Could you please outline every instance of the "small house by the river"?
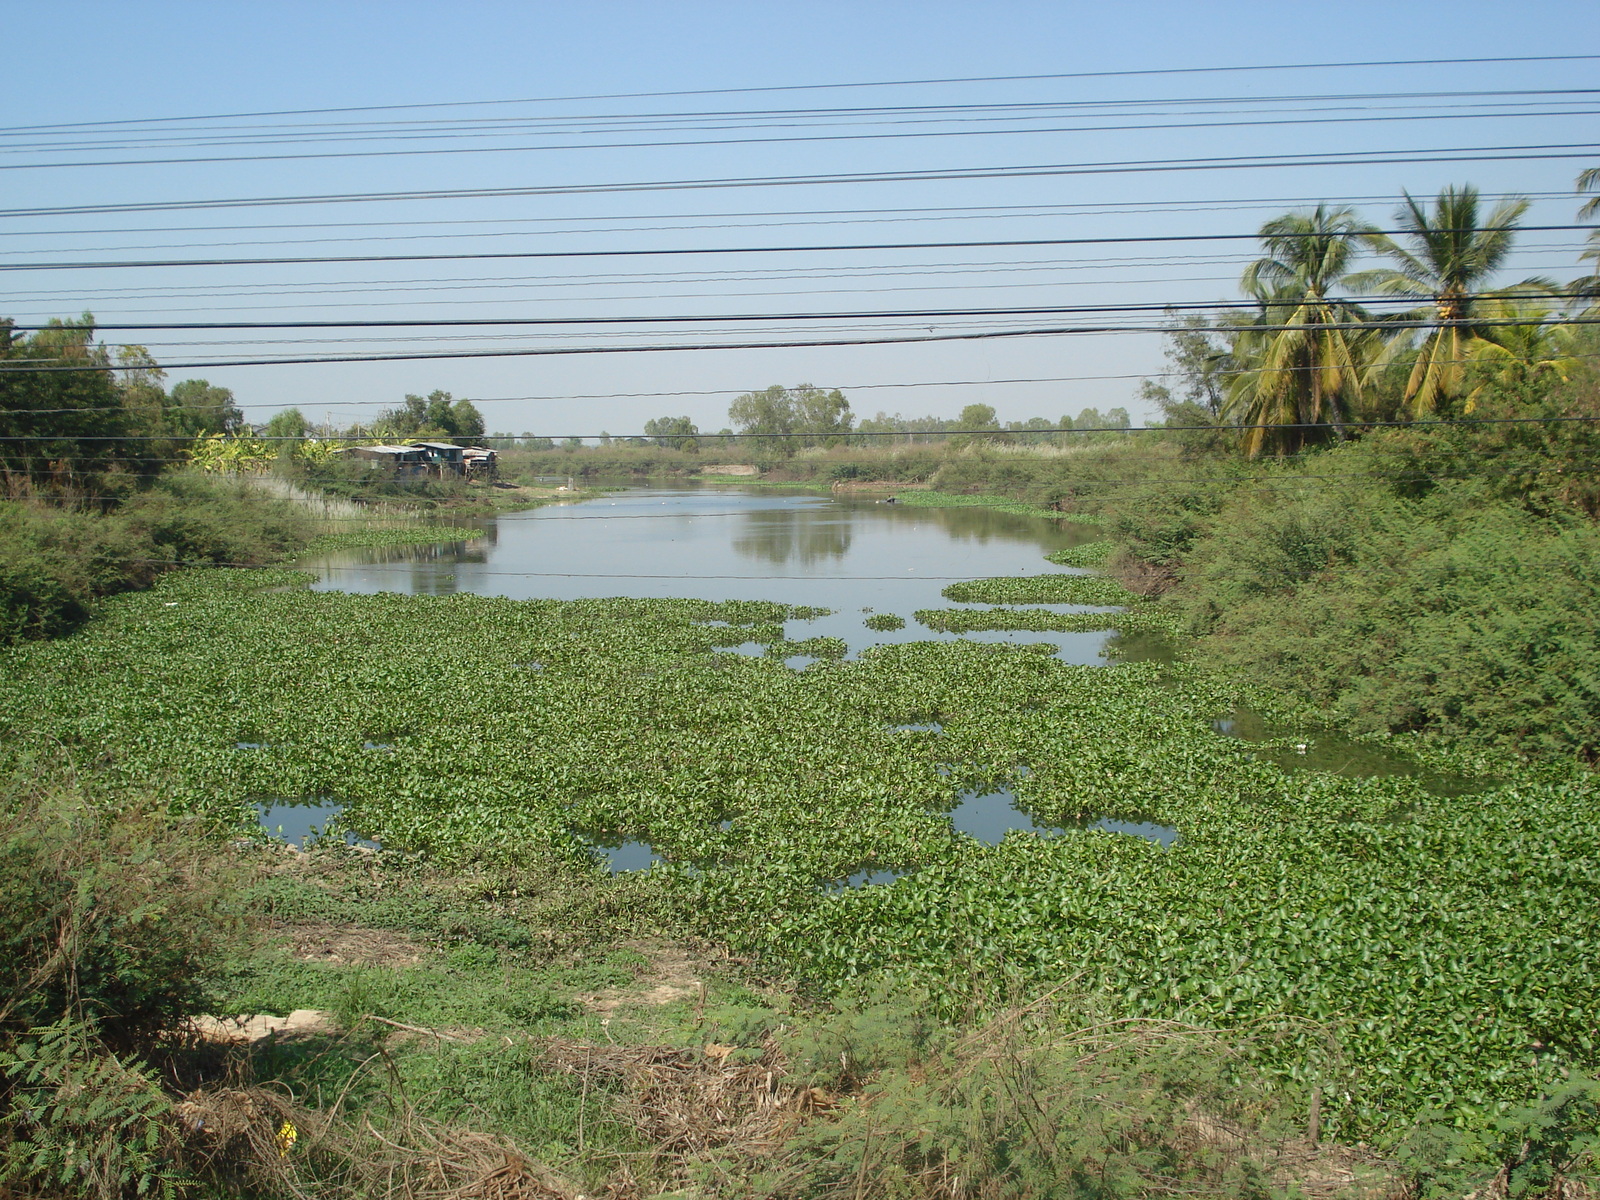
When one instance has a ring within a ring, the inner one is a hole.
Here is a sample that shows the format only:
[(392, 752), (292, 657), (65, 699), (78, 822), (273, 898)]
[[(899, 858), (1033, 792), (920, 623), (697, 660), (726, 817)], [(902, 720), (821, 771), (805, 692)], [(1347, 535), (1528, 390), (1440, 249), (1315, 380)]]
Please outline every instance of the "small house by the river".
[(419, 446), (380, 445), (348, 447), (337, 452), (354, 460), (369, 462), (373, 467), (388, 466), (396, 475), (409, 476), (428, 474), (432, 465), (432, 460), (427, 450)]

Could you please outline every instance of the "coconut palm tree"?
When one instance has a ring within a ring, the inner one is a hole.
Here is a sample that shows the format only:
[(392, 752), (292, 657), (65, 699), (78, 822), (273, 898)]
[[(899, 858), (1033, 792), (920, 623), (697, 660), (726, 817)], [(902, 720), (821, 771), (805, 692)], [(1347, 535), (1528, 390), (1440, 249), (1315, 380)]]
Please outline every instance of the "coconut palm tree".
[(1257, 301), (1256, 321), (1237, 336), (1232, 352), (1242, 368), (1229, 384), (1227, 403), (1229, 417), (1245, 427), (1245, 448), (1252, 457), (1271, 445), (1281, 453), (1292, 452), (1331, 429), (1342, 434), (1344, 424), (1359, 411), (1363, 370), (1370, 338), (1363, 330), (1367, 314), (1333, 294), (1345, 285), (1348, 268), (1368, 231), (1352, 209), (1320, 206), (1311, 213), (1289, 213), (1263, 224), (1260, 235), (1266, 254), (1246, 268), (1240, 286)]
[(1471, 356), (1482, 380), (1467, 398), (1462, 410), (1471, 414), (1484, 390), (1493, 382), (1512, 387), (1537, 381), (1566, 383), (1581, 366), (1573, 325), (1560, 323), (1555, 307), (1547, 303), (1515, 298), (1486, 301), (1482, 312), (1487, 319), (1505, 322), (1492, 328), (1493, 340), (1483, 339), (1475, 343)]
[[(1579, 295), (1589, 299), (1600, 297), (1600, 270), (1574, 281), (1573, 288)], [(1587, 169), (1578, 176), (1575, 189), (1581, 194), (1600, 192), (1600, 167)], [(1580, 256), (1580, 260), (1592, 261), (1600, 268), (1600, 228), (1588, 234), (1588, 247)], [(1587, 220), (1600, 214), (1600, 195), (1581, 205), (1578, 214), (1579, 220)]]
[[(1555, 290), (1555, 282), (1539, 276), (1526, 279), (1508, 289), (1484, 290), (1511, 252), (1516, 226), (1530, 204), (1525, 198), (1503, 200), (1485, 217), (1481, 213), (1477, 189), (1469, 185), (1446, 187), (1439, 195), (1431, 213), (1408, 194), (1395, 216), (1410, 248), (1383, 234), (1369, 234), (1367, 244), (1393, 260), (1398, 266), (1366, 272), (1351, 278), (1352, 286), (1380, 293), (1428, 298), (1432, 303), (1401, 315), (1403, 320), (1430, 323), (1402, 398), (1417, 418), (1433, 414), (1457, 399), (1463, 391), (1467, 367), (1475, 349), (1491, 328), (1482, 309), (1486, 301)], [(1409, 338), (1399, 338), (1391, 346), (1398, 349), (1409, 344)]]

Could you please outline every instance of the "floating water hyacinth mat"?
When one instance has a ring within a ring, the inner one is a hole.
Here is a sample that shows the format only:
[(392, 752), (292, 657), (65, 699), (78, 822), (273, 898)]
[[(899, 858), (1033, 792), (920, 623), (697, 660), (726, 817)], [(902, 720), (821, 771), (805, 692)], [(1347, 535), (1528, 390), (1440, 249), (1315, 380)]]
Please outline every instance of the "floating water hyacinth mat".
[[(664, 859), (642, 882), (717, 938), (823, 992), (882, 972), (923, 987), (950, 1013), (1063, 984), (1093, 992), (1116, 1013), (1251, 1030), (1267, 1071), (1322, 1088), (1329, 1136), (1383, 1140), (1426, 1107), (1478, 1124), (1572, 1068), (1593, 1069), (1600, 998), (1600, 798), (1591, 779), (1515, 781), (1472, 796), (1435, 797), (1414, 778), (1288, 773), (1210, 727), (1239, 701), (1228, 687), (1181, 665), (1075, 666), (1027, 648), (958, 642), (893, 645), (794, 671), (775, 658), (726, 654), (718, 646), (781, 638), (798, 611), (781, 603), (625, 599), (561, 601), (269, 591), (305, 579), (288, 572), (193, 571), (114, 600), (77, 636), (4, 650), (0, 748), (9, 770), (63, 754), (108, 802), (160, 794), (176, 808), (234, 822), (253, 820), (254, 805), (317, 796), (343, 805), (347, 825), (386, 844), (449, 859), (484, 846), (533, 843), (605, 872), (590, 836), (644, 840)], [(1017, 831), (991, 847), (955, 831), (947, 817), (963, 793), (1005, 786), (1049, 836)], [(1176, 827), (1173, 846), (1076, 826), (1101, 817)], [(899, 877), (885, 886), (839, 887), (861, 870)]]
[(1002, 577), (960, 582), (949, 585), (941, 593), (945, 598), (956, 602), (1002, 604), (1018, 604), (1057, 603), (1104, 606), (1141, 604), (1145, 601), (1113, 580), (1100, 575), (1082, 574), (1050, 574), (1037, 576)]

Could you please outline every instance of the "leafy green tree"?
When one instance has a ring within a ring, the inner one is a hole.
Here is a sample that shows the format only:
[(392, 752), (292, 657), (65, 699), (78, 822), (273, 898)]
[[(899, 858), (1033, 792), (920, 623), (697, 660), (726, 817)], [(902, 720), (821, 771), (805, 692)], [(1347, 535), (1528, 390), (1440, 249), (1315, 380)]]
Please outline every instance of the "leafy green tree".
[(655, 444), (661, 447), (685, 451), (694, 451), (698, 449), (698, 443), (694, 440), (700, 431), (687, 415), (682, 417), (664, 417), (652, 419), (645, 422), (644, 433), (655, 440)]
[(1269, 448), (1291, 453), (1332, 430), (1340, 432), (1362, 405), (1362, 378), (1376, 344), (1363, 309), (1331, 294), (1349, 283), (1349, 268), (1370, 228), (1361, 223), (1352, 209), (1319, 206), (1311, 213), (1287, 214), (1264, 223), (1259, 234), (1266, 254), (1247, 267), (1240, 285), (1257, 303), (1256, 327), (1238, 335), (1232, 355), (1244, 369), (1230, 377), (1225, 411), (1244, 429), (1244, 447), (1252, 457)]
[[(1138, 395), (1145, 409), (1159, 409), (1165, 424), (1183, 429), (1175, 435), (1187, 453), (1222, 449), (1228, 439), (1220, 432), (1229, 425), (1224, 414), (1228, 384), (1237, 368), (1231, 335), (1218, 332), (1207, 317), (1189, 313), (1175, 318), (1167, 332), (1164, 356), (1169, 367), (1167, 375), (1172, 384), (1141, 380)], [(1222, 314), (1215, 323), (1225, 326), (1236, 326), (1250, 321), (1250, 314)]]
[(1041, 417), (1033, 417), (1023, 421), (1012, 421), (1007, 423), (1007, 431), (1021, 435), (1020, 440), (1025, 444), (1048, 444), (1052, 439), (1053, 435), (1043, 432), (1054, 428), (1048, 419)]
[(848, 401), (838, 389), (826, 391), (809, 384), (802, 384), (790, 390), (790, 398), (794, 411), (794, 427), (804, 445), (840, 445), (852, 431), (853, 418)]
[[(1573, 287), (1581, 296), (1592, 300), (1600, 296), (1600, 228), (1590, 232), (1587, 239), (1587, 247), (1580, 256), (1580, 260), (1595, 263), (1597, 271), (1575, 281)], [(1579, 194), (1600, 193), (1600, 167), (1587, 169), (1577, 178), (1576, 189)], [(1589, 200), (1579, 208), (1578, 214), (1579, 220), (1588, 220), (1600, 215), (1600, 195)]]
[(486, 431), (486, 424), (481, 412), (472, 402), (466, 399), (455, 400), (451, 407), (451, 414), (448, 428), (453, 439), (468, 441), (482, 440)]
[(739, 396), (730, 404), (729, 419), (737, 428), (739, 435), (759, 450), (780, 453), (792, 453), (796, 447), (793, 435), (795, 414), (787, 389), (780, 385), (774, 385), (762, 391), (755, 391)]
[(134, 426), (147, 433), (164, 432), (165, 412), (168, 398), (163, 385), (165, 373), (145, 346), (126, 345), (118, 348), (116, 359), (118, 367), (116, 385), (121, 395), (124, 407), (129, 411)]
[(381, 412), (374, 423), (374, 431), (380, 436), (397, 440), (412, 439), (474, 442), (483, 439), (487, 426), (480, 411), (468, 400), (455, 400), (450, 392), (435, 390), (426, 397), (410, 394), (405, 396), (402, 406)]
[(86, 312), (78, 321), (53, 321), (30, 337), (17, 337), (9, 320), (0, 321), (0, 436), (0, 472), (9, 480), (67, 488), (80, 486), (118, 464), (131, 445), (118, 440), (138, 431), (110, 372), (102, 369), (110, 365), (104, 346), (96, 345), (94, 317)]
[(237, 434), (243, 426), (243, 415), (230, 389), (211, 385), (204, 379), (182, 380), (173, 386), (167, 399), (166, 422), (175, 432), (186, 435)]
[(975, 403), (964, 406), (956, 418), (956, 428), (965, 431), (999, 431), (1000, 427), (995, 409), (988, 404)]
[(1509, 390), (1537, 383), (1548, 389), (1552, 384), (1569, 382), (1582, 366), (1581, 350), (1576, 343), (1576, 327), (1558, 322), (1553, 306), (1522, 298), (1510, 298), (1485, 303), (1484, 316), (1508, 323), (1494, 327), (1494, 339), (1475, 342), (1472, 355), (1476, 376), (1481, 380), (1469, 395), (1462, 409), (1471, 414), (1480, 395), (1491, 382)]
[(1483, 216), (1476, 187), (1448, 186), (1439, 195), (1431, 213), (1408, 194), (1395, 217), (1410, 246), (1403, 246), (1384, 234), (1366, 234), (1365, 241), (1398, 265), (1351, 277), (1351, 286), (1390, 294), (1426, 298), (1430, 303), (1404, 315), (1411, 320), (1429, 322), (1433, 328), (1425, 335), (1402, 398), (1415, 417), (1424, 417), (1448, 408), (1464, 395), (1468, 364), (1479, 341), (1493, 340), (1492, 327), (1481, 324), (1485, 302), (1521, 294), (1552, 291), (1556, 285), (1545, 277), (1530, 277), (1509, 288), (1484, 290), (1510, 254), (1517, 225), (1529, 206), (1527, 199), (1509, 198)]
[(738, 428), (739, 435), (763, 452), (789, 454), (802, 446), (842, 444), (852, 432), (853, 418), (847, 399), (837, 389), (826, 391), (808, 383), (791, 388), (775, 385), (762, 391), (746, 393), (730, 404), (729, 418)]
[(304, 438), (308, 431), (308, 421), (297, 406), (276, 413), (266, 424), (261, 431), (264, 436), (271, 438)]

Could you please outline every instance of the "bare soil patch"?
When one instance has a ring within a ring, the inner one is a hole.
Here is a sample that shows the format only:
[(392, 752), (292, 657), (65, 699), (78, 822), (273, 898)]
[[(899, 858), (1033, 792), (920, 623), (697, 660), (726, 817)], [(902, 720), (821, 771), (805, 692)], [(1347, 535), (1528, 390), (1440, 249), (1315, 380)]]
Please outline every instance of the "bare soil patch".
[(609, 989), (577, 998), (591, 1011), (608, 1016), (621, 1008), (633, 1006), (660, 1006), (703, 995), (703, 983), (697, 967), (686, 948), (676, 944), (650, 941), (630, 943), (626, 947), (648, 957), (650, 962), (633, 985)]
[(364, 966), (405, 967), (419, 965), (428, 955), (428, 948), (395, 932), (345, 925), (309, 923), (286, 926), (283, 931), (296, 958), (305, 961)]

